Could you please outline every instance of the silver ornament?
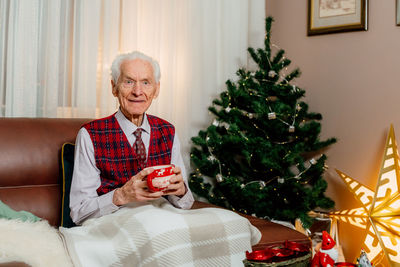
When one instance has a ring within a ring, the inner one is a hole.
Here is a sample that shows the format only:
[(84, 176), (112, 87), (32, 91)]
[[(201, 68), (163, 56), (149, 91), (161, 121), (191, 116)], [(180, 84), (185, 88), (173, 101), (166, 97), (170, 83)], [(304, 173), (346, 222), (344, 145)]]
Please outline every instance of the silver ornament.
[(228, 123), (224, 122), (220, 124), (222, 125), (220, 126), (222, 126), (226, 129), (228, 130), (230, 127), (230, 125)]
[(269, 120), (276, 119), (276, 113), (275, 112), (271, 112), (269, 113), (268, 114), (268, 118)]
[(276, 76), (278, 74), (273, 70), (272, 70), (268, 72), (268, 76), (272, 78)]
[(209, 155), (207, 159), (210, 161), (215, 161), (216, 159), (217, 158), (213, 155), (210, 155), (210, 157)]

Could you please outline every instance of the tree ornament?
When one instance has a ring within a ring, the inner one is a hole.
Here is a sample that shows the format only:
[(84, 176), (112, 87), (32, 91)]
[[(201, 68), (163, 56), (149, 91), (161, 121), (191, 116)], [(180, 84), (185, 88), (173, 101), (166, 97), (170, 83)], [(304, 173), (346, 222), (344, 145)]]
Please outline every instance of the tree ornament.
[(228, 123), (224, 122), (220, 124), (221, 126), (228, 130), (230, 127), (230, 125)]
[(295, 126), (291, 125), (290, 124), (288, 132), (289, 131), (291, 133), (295, 132)]
[(293, 174), (298, 175), (300, 172), (297, 166), (298, 165), (293, 165), (289, 167), (289, 169)]
[(336, 219), (350, 224), (361, 229), (365, 237), (362, 247), (364, 248), (368, 258), (376, 265), (380, 265), (385, 254), (390, 266), (400, 266), (400, 236), (399, 232), (400, 226), (400, 169), (399, 156), (393, 127), (391, 124), (390, 129), (386, 142), (383, 159), (378, 179), (376, 190), (373, 191), (339, 170), (335, 170), (351, 192), (361, 205), (361, 207), (353, 209), (334, 212), (330, 213), (329, 216)]
[(217, 127), (219, 126), (219, 122), (217, 120), (213, 120), (213, 123), (212, 124)]
[(248, 117), (251, 119), (253, 119), (255, 115), (252, 113), (248, 113)]
[(285, 179), (281, 177), (278, 177), (277, 179), (278, 183), (283, 184), (285, 181)]
[(309, 160), (310, 164), (313, 165), (317, 164), (317, 160), (314, 158), (313, 158)]
[(217, 174), (216, 177), (216, 181), (219, 183), (223, 181), (223, 176), (221, 174)]
[(259, 181), (260, 186), (261, 188), (265, 188), (266, 184), (264, 181)]
[(214, 155), (210, 155), (210, 156), (206, 158), (210, 161), (216, 161), (216, 157)]
[(269, 113), (268, 114), (268, 118), (269, 120), (276, 119), (276, 113), (275, 112), (271, 112)]
[(273, 70), (272, 70), (268, 72), (268, 76), (271, 78), (273, 78), (278, 74)]
[(231, 109), (229, 106), (225, 108), (225, 110), (228, 114), (231, 110)]

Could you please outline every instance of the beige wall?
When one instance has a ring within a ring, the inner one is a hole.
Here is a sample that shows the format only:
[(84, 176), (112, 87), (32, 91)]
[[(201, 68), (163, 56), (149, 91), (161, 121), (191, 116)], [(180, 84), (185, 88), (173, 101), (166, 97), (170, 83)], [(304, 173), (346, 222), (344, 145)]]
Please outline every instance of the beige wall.
[[(361, 31), (331, 34), (307, 37), (307, 0), (266, 0), (266, 14), (274, 17), (272, 36), (273, 43), (284, 49), (288, 58), (292, 60), (291, 66), (298, 66), (302, 72), (302, 76), (295, 82), (306, 91), (306, 101), (312, 111), (320, 112), (323, 116), (322, 125), (322, 137), (337, 137), (339, 141), (327, 151), (329, 169), (325, 177), (329, 184), (328, 195), (335, 200), (337, 209), (346, 209), (360, 207), (335, 172), (335, 168), (339, 169), (370, 188), (375, 189), (387, 133), (392, 122), (397, 136), (397, 142), (400, 143), (400, 26), (395, 26), (395, 0), (369, 1), (368, 31)], [(363, 241), (361, 236), (354, 238), (342, 238), (342, 242), (345, 247), (345, 252), (350, 260)]]

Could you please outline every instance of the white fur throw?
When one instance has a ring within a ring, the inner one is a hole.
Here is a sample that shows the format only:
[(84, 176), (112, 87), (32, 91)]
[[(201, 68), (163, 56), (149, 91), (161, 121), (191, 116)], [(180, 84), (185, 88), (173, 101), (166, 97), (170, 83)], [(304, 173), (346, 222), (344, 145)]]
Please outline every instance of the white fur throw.
[(15, 261), (24, 262), (34, 267), (52, 267), (56, 266), (61, 267), (70, 267), (72, 264), (66, 251), (57, 229), (50, 226), (47, 221), (30, 222), (28, 221), (24, 222), (19, 220), (0, 219), (0, 263)]

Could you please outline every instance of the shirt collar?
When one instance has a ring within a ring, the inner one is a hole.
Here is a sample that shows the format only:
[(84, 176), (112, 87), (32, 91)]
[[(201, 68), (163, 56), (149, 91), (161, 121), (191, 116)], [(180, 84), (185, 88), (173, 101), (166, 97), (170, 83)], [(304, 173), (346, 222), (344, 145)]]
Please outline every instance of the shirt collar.
[[(117, 112), (115, 115), (116, 118), (125, 135), (133, 134), (134, 131), (139, 127), (137, 126), (125, 117), (125, 116), (119, 108)], [(141, 129), (142, 127), (143, 131), (149, 134), (150, 132), (150, 127), (146, 113), (144, 113), (142, 124), (140, 127)]]

